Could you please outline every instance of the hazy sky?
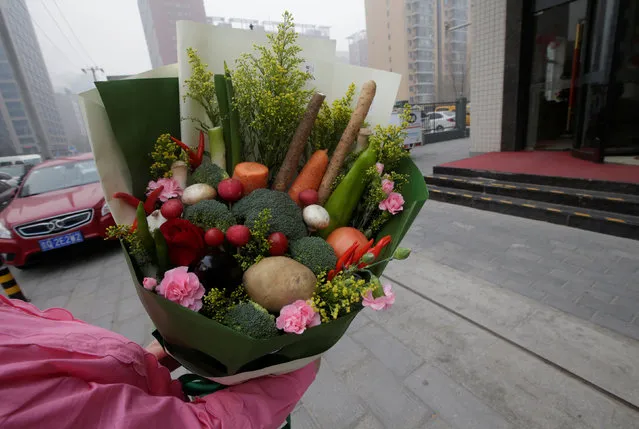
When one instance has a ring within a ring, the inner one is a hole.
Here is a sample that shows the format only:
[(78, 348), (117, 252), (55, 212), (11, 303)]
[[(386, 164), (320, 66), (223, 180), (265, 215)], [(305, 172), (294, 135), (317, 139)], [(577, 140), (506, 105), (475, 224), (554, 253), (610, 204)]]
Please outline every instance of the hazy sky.
[[(97, 64), (109, 75), (140, 73), (151, 67), (136, 0), (26, 0), (55, 87), (71, 86), (75, 88), (85, 86), (89, 80), (81, 76), (81, 68)], [(297, 23), (324, 25), (331, 26), (331, 37), (337, 40), (337, 50), (347, 50), (348, 45), (346, 37), (355, 32), (365, 28), (364, 0), (204, 0), (208, 16), (240, 17), (262, 20), (278, 20), (284, 10), (290, 10)], [(70, 24), (75, 35), (69, 29)]]

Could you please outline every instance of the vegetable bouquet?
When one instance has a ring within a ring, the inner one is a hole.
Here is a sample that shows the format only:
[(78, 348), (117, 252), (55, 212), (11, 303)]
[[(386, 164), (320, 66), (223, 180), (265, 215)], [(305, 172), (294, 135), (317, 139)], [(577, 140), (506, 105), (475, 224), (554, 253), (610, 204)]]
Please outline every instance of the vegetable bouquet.
[[(166, 350), (189, 370), (228, 385), (262, 375), (287, 372), (303, 366), (334, 346), (361, 309), (385, 310), (395, 302), (392, 287), (379, 280), (385, 266), (391, 259), (405, 260), (411, 251), (398, 246), (428, 196), (423, 178), (404, 150), (402, 126), (371, 125), (371, 107), (378, 92), (391, 91), (394, 99), (397, 87), (379, 88), (373, 79), (350, 84), (341, 98), (334, 94), (335, 85), (316, 89), (313, 75), (306, 66), (290, 14), (286, 13), (276, 33), (267, 35), (267, 43), (228, 59), (222, 70), (211, 70), (196, 48), (187, 47), (178, 79), (172, 67), (156, 70), (149, 77), (97, 83), (97, 90), (83, 95), (93, 150), (107, 199), (118, 225), (109, 229), (110, 238), (121, 240), (139, 298), (155, 324)], [(329, 79), (319, 76), (318, 83)]]

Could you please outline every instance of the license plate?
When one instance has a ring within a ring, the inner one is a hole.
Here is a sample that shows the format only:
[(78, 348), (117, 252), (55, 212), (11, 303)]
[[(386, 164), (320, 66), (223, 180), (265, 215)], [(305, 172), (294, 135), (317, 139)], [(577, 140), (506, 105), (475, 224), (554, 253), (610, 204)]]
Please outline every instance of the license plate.
[(80, 231), (75, 232), (39, 241), (40, 248), (43, 252), (55, 249), (72, 245), (83, 241), (83, 237)]

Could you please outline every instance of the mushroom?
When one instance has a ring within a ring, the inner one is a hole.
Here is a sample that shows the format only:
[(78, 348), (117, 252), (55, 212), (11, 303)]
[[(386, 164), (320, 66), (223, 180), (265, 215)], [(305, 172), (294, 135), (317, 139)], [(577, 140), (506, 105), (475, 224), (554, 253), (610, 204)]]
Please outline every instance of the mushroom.
[(215, 189), (211, 186), (207, 184), (202, 183), (198, 183), (187, 187), (184, 190), (181, 198), (183, 203), (187, 205), (191, 205), (195, 204), (200, 201), (205, 200), (211, 200), (215, 198), (217, 194)]
[(369, 137), (372, 133), (371, 128), (360, 128), (355, 148), (354, 149), (354, 153), (359, 153), (367, 149)]
[(171, 166), (172, 177), (179, 185), (182, 190), (186, 189), (188, 168), (187, 164), (183, 161), (177, 161), (173, 162)]
[(315, 204), (308, 206), (304, 208), (303, 213), (303, 218), (309, 229), (314, 230), (320, 230), (325, 228), (329, 226), (330, 220), (330, 215), (322, 206)]

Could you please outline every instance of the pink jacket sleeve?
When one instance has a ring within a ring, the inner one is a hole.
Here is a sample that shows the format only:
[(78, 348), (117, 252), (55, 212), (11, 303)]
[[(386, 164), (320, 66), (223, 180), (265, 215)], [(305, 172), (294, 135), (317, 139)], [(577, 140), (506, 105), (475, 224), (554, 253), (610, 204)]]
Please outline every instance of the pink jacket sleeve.
[(154, 357), (135, 344), (116, 334), (75, 320), (69, 313), (61, 309), (42, 311), (28, 304), (12, 301), (0, 296), (0, 411), (0, 427), (6, 429), (50, 427), (115, 429), (126, 428), (178, 428), (245, 429), (279, 427), (315, 378), (314, 363), (290, 374), (256, 379), (190, 402), (185, 402), (178, 382), (171, 380), (168, 370), (160, 365)]

